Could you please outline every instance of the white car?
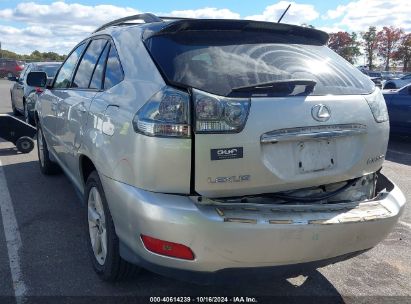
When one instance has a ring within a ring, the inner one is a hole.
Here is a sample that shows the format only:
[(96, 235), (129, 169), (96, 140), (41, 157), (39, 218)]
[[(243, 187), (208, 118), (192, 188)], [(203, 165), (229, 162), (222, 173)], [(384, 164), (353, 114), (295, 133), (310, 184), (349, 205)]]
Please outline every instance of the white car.
[[(58, 71), (53, 84), (45, 88), (36, 105), (39, 162), (41, 171), (46, 174), (54, 173), (60, 166), (82, 195), (89, 239), (89, 251), (94, 269), (104, 280), (116, 280), (132, 272), (136, 266), (182, 279), (213, 281), (216, 276), (245, 275), (253, 279), (256, 273), (273, 273), (300, 272), (351, 257), (375, 246), (392, 230), (404, 208), (405, 198), (399, 189), (380, 172), (387, 150), (389, 127), (387, 110), (382, 94), (370, 79), (326, 46), (328, 35), (315, 29), (284, 24), (243, 20), (166, 19), (147, 14), (120, 19), (103, 26), (76, 46)], [(33, 72), (28, 75), (28, 83), (44, 87), (47, 79), (43, 72)]]

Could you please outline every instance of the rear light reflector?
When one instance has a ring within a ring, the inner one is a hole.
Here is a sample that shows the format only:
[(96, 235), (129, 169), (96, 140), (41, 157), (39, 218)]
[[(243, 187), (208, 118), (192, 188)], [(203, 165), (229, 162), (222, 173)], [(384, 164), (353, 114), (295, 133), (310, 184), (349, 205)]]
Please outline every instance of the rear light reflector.
[(190, 248), (184, 245), (166, 241), (158, 239), (143, 235), (140, 236), (146, 249), (150, 251), (161, 255), (178, 258), (188, 260), (194, 260), (194, 254)]

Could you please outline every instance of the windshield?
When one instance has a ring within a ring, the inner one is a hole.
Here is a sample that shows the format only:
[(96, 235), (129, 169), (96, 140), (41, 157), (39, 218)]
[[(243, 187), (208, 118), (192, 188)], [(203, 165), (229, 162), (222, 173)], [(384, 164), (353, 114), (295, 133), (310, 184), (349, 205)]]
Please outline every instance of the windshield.
[(250, 43), (249, 39), (242, 44), (242, 37), (226, 39), (210, 38), (204, 39), (204, 34), (192, 34), (189, 39), (181, 39), (175, 35), (164, 35), (151, 37), (146, 42), (146, 46), (167, 79), (171, 83), (195, 88), (215, 94), (226, 96), (235, 88), (276, 81), (299, 79), (309, 79), (317, 83), (310, 95), (322, 95), (333, 94), (337, 95), (360, 94), (369, 94), (375, 89), (372, 81), (357, 69), (327, 47), (319, 45), (276, 43)]
[(40, 65), (42, 66), (37, 66), (36, 71), (41, 71), (46, 73), (48, 77), (54, 77), (56, 73), (56, 72), (60, 65)]

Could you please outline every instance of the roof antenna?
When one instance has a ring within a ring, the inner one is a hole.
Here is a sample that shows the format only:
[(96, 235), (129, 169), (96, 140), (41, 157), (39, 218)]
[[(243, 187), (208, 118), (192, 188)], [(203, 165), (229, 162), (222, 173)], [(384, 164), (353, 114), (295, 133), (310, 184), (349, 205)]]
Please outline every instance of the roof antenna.
[(289, 9), (291, 5), (290, 3), (283, 13), (279, 19), (277, 23), (280, 23), (284, 16), (287, 12)]

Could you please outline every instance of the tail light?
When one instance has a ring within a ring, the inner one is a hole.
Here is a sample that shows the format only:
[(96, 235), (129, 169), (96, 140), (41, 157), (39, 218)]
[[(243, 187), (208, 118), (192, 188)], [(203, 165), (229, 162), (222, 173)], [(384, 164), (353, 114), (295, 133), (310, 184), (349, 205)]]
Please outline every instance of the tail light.
[(42, 93), (43, 93), (43, 89), (39, 87), (36, 87), (35, 90), (35, 92), (39, 94)]
[(373, 94), (364, 97), (366, 100), (368, 104), (376, 122), (379, 123), (384, 122), (389, 120), (389, 118), (386, 104), (383, 95), (378, 87)]
[(196, 133), (236, 133), (241, 132), (245, 125), (248, 116), (251, 103), (249, 98), (230, 98), (218, 96), (193, 89), (193, 93), (195, 113), (195, 119), (196, 123), (195, 128)]
[(24, 66), (20, 65), (16, 65), (15, 67), (15, 71), (18, 71), (16, 72), (21, 71), (24, 69)]
[(184, 245), (166, 241), (158, 239), (143, 235), (140, 236), (146, 249), (150, 251), (161, 255), (173, 257), (188, 260), (194, 260), (194, 254), (190, 248)]
[(189, 105), (189, 101), (190, 99), (188, 93), (169, 87), (165, 87), (153, 96), (150, 100), (145, 103), (135, 116), (133, 120), (133, 126), (135, 131), (149, 136), (170, 137), (176, 137), (189, 138), (191, 135)]

